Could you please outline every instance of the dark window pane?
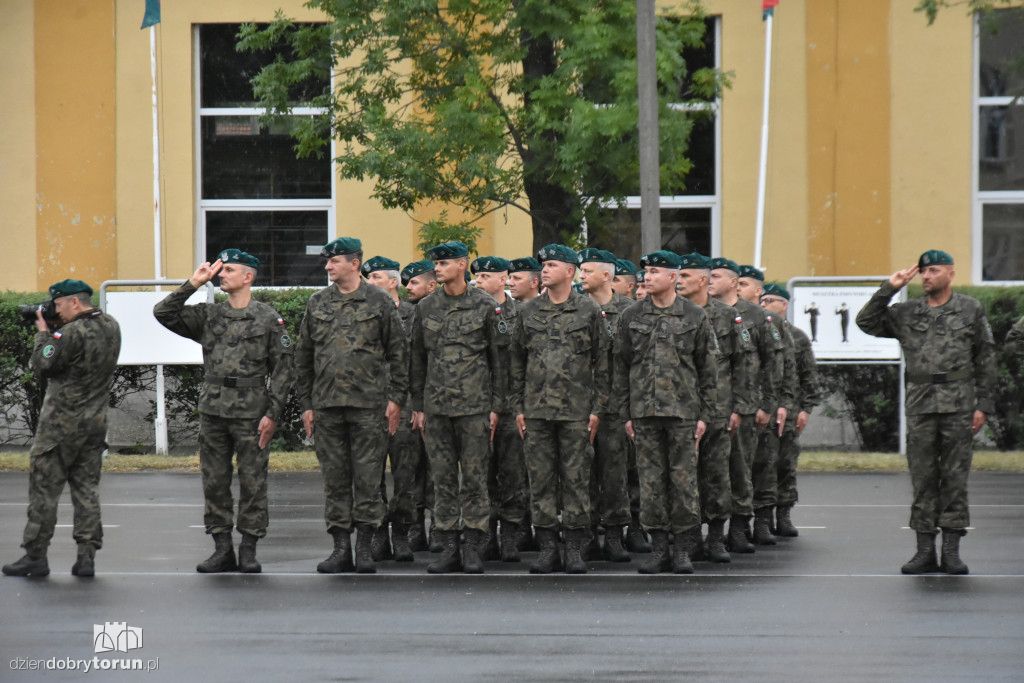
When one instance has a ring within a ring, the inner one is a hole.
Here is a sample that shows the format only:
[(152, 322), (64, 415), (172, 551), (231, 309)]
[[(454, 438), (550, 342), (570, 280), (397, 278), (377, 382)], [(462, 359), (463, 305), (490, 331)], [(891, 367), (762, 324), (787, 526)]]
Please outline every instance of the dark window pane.
[[(670, 186), (662, 188), (661, 194), (668, 196), (677, 195), (712, 195), (716, 193), (715, 180), (716, 176), (715, 161), (715, 118), (711, 116), (699, 116), (695, 122), (689, 138), (686, 156), (694, 164), (684, 180), (684, 186)], [(660, 154), (665, 155), (668, 150), (662, 149)]]
[(1024, 190), (1024, 134), (1016, 130), (1017, 124), (1024, 125), (1024, 106), (984, 106), (979, 108), (979, 191), (1003, 191)]
[[(283, 54), (286, 60), (291, 58), (291, 48), (283, 45), (277, 49), (260, 52), (237, 52), (235, 47), (240, 24), (204, 24), (199, 27), (201, 86), (201, 107), (238, 107), (255, 106), (256, 102), (250, 81), (266, 66), (274, 62), (278, 54)], [(323, 92), (329, 86), (326, 78), (311, 78), (290, 88), (294, 103), (310, 102), (314, 96)]]
[(692, 73), (702, 69), (712, 69), (716, 67), (715, 59), (716, 55), (716, 36), (715, 29), (716, 17), (706, 17), (705, 22), (705, 30), (702, 47), (685, 48), (682, 55), (686, 65), (687, 75), (679, 90), (678, 101), (704, 100), (711, 102), (713, 98), (700, 96), (692, 90)]
[(983, 208), (982, 220), (983, 230), (983, 280), (1024, 280), (1024, 204), (985, 204)]
[[(326, 286), (327, 280), (319, 250), (327, 241), (327, 211), (206, 211), (206, 224), (207, 260), (213, 261), (221, 250), (228, 248), (239, 248), (261, 259), (256, 286)], [(315, 248), (315, 253), (307, 254), (307, 247)]]
[(288, 199), (331, 198), (331, 163), (329, 159), (297, 158), (294, 148), (295, 140), (291, 134), (291, 125), (298, 117), (286, 119), (270, 128), (262, 127), (257, 116), (203, 116), (202, 121), (202, 195), (204, 199)]
[(1004, 9), (981, 15), (979, 37), (979, 96), (1018, 96), (1024, 93), (1024, 73), (1022, 73), (1022, 55), (1021, 47), (1024, 43), (1024, 9)]
[[(663, 208), (661, 212), (661, 247), (682, 254), (696, 252), (710, 256), (711, 240), (711, 208)], [(597, 228), (592, 229), (588, 226), (588, 245), (612, 251), (618, 258), (626, 258), (638, 264), (641, 255), (641, 209), (609, 208), (607, 212), (608, 221)]]

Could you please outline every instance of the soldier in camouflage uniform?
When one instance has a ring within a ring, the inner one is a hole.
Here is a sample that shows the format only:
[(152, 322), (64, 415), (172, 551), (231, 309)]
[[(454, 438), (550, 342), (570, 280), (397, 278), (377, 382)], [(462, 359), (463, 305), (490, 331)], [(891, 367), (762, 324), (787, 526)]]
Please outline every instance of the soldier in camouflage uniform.
[(1018, 358), (1024, 357), (1024, 316), (1013, 325), (1006, 338), (1005, 343)]
[[(387, 496), (385, 479), (382, 472), (381, 489), (382, 500), (388, 507), (388, 519), (377, 528), (370, 550), (375, 561), (394, 559), (399, 562), (411, 562), (415, 559), (409, 543), (409, 529), (415, 524), (417, 514), (415, 504), (414, 488), (421, 438), (411, 430), (411, 411), (407, 398), (403, 403), (397, 432), (389, 436), (388, 453), (394, 489), (389, 503)], [(360, 270), (368, 283), (384, 290), (395, 304), (404, 332), (408, 338), (414, 306), (398, 296), (400, 264), (396, 261), (380, 256), (376, 256), (363, 263)], [(389, 521), (394, 530), (393, 551), (388, 531)]]
[(477, 282), (477, 287), (495, 299), (495, 323), (494, 338), (499, 350), (499, 371), (495, 379), (501, 386), (498, 393), (506, 398), (499, 412), (497, 427), (492, 441), (488, 488), (491, 502), (491, 514), (488, 545), (484, 559), (496, 559), (499, 553), (497, 543), (497, 520), (501, 520), (500, 557), (503, 562), (519, 562), (519, 529), (524, 525), (529, 497), (522, 440), (516, 429), (514, 407), (508, 403), (508, 389), (511, 367), (511, 338), (519, 322), (519, 304), (506, 294), (505, 287), (511, 262), (500, 257), (484, 256), (473, 261), (471, 268)]
[(753, 485), (752, 468), (760, 431), (764, 431), (776, 406), (770, 369), (774, 360), (774, 346), (764, 310), (739, 296), (738, 290), (740, 266), (730, 259), (720, 257), (711, 259), (711, 278), (709, 284), (709, 294), (723, 303), (736, 309), (741, 319), (738, 342), (741, 364), (734, 378), (734, 418), (730, 415), (730, 422), (739, 422), (733, 432), (733, 440), (730, 455), (730, 481), (732, 489), (732, 510), (727, 547), (734, 553), (753, 553), (755, 549), (751, 542), (750, 521), (753, 515)]
[(63, 324), (57, 332), (51, 332), (41, 312), (37, 312), (36, 329), (31, 364), (37, 373), (48, 381), (37, 430), (30, 453), (29, 504), (22, 546), (27, 554), (1, 569), (8, 576), (45, 576), (49, 574), (47, 553), (57, 519), (58, 503), (65, 484), (69, 484), (74, 512), (73, 537), (78, 545), (77, 558), (71, 574), (81, 577), (93, 577), (95, 551), (102, 547), (102, 528), (98, 491), (106, 431), (106, 413), (121, 343), (119, 326), (112, 317), (91, 306), (92, 289), (80, 280), (63, 280), (50, 287), (49, 293), (57, 314)]
[[(468, 573), (482, 573), (481, 546), (486, 542), (490, 513), (490, 503), (487, 489), (489, 449), (503, 401), (501, 392), (499, 350), (495, 337), (498, 324), (494, 300), (484, 292), (466, 285), (468, 250), (462, 242), (445, 242), (428, 250), (441, 288), (418, 303), (413, 323), (411, 350), (411, 386), (414, 427), (423, 428), (434, 488), (434, 521), (444, 550), (438, 560), (427, 567), (429, 573), (446, 573), (462, 570)], [(458, 533), (460, 518), (466, 529), (461, 558)]]
[[(894, 273), (861, 310), (855, 322), (868, 335), (899, 339), (906, 363), (907, 457), (914, 493), (909, 525), (917, 533), (917, 553), (901, 569), (906, 575), (939, 571), (952, 574), (968, 574), (968, 566), (959, 558), (959, 543), (969, 524), (967, 482), (972, 460), (972, 435), (979, 431), (994, 408), (993, 400), (996, 381), (994, 342), (982, 305), (973, 298), (952, 292), (951, 284), (955, 274), (953, 258), (945, 251), (931, 250), (922, 254), (916, 266)], [(889, 306), (890, 298), (920, 273), (925, 297)], [(936, 561), (935, 537), (941, 527), (943, 534), (941, 563)]]
[[(628, 492), (628, 455), (625, 434), (616, 414), (609, 412), (598, 416), (600, 420), (596, 436), (593, 442), (594, 460), (590, 490), (591, 539), (596, 542), (596, 526), (600, 521), (606, 528), (604, 558), (613, 562), (629, 562), (631, 558), (623, 546), (623, 531), (630, 521), (630, 504)], [(604, 250), (589, 248), (580, 252), (580, 272), (584, 291), (601, 309), (601, 314), (608, 337), (608, 354), (620, 314), (634, 302), (614, 291), (611, 286), (617, 264), (614, 255)]]
[(799, 532), (791, 520), (791, 511), (798, 499), (796, 475), (800, 450), (799, 437), (806, 425), (813, 408), (820, 403), (816, 363), (809, 338), (802, 330), (790, 324), (786, 317), (790, 299), (789, 291), (776, 284), (766, 284), (761, 299), (761, 305), (783, 321), (794, 345), (795, 364), (794, 373), (785, 377), (795, 396), (794, 410), (788, 413), (783, 433), (780, 440), (776, 467), (777, 493), (774, 532), (776, 536), (797, 537)]
[(541, 265), (532, 257), (523, 257), (509, 261), (509, 290), (512, 297), (519, 303), (523, 303), (539, 295), (541, 286)]
[(637, 267), (634, 263), (626, 259), (617, 259), (615, 265), (615, 274), (612, 281), (612, 288), (615, 292), (624, 297), (630, 299), (634, 298), (637, 281), (636, 279)]
[(364, 283), (359, 275), (363, 259), (360, 240), (344, 236), (327, 244), (320, 253), (332, 284), (312, 295), (306, 304), (295, 352), (296, 388), (307, 434), (315, 438), (315, 448), (324, 480), (326, 526), (334, 541), (334, 552), (317, 566), (318, 573), (335, 573), (353, 570), (350, 535), (353, 524), (357, 530), (355, 571), (368, 574), (377, 571), (372, 556), (372, 541), (376, 528), (384, 522), (386, 511), (379, 488), (388, 446), (388, 435), (397, 433), (402, 405), (408, 393), (408, 341), (393, 301), (384, 291)]
[(639, 301), (646, 297), (645, 278), (645, 272), (643, 269), (639, 269), (635, 275), (636, 286), (634, 294), (636, 300)]
[(718, 383), (717, 388), (716, 416), (700, 441), (698, 453), (698, 481), (702, 519), (709, 526), (705, 547), (697, 547), (695, 559), (707, 559), (717, 563), (727, 563), (732, 560), (725, 547), (725, 524), (730, 519), (732, 508), (732, 491), (730, 479), (730, 455), (732, 448), (731, 437), (742, 421), (735, 406), (749, 404), (749, 398), (743, 392), (749, 389), (742, 380), (744, 358), (740, 344), (743, 321), (737, 310), (710, 296), (708, 292), (711, 259), (695, 253), (683, 255), (677, 292), (706, 311), (718, 343), (717, 368)]
[[(717, 352), (714, 332), (705, 310), (675, 293), (681, 259), (677, 254), (663, 250), (644, 255), (640, 263), (646, 270), (647, 297), (621, 314), (615, 340), (615, 386), (629, 386), (628, 401), (620, 402), (620, 413), (628, 435), (636, 440), (641, 488), (641, 518), (652, 537), (653, 550), (648, 560), (639, 567), (639, 573), (650, 574), (671, 570), (676, 573), (694, 573), (690, 555), (700, 543), (701, 518), (697, 480), (697, 446), (716, 414)], [(668, 547), (668, 533), (675, 534), (675, 547), (670, 555)]]
[(530, 568), (530, 573), (551, 573), (562, 564), (557, 547), (559, 490), (562, 498), (561, 525), (565, 533), (566, 547), (565, 570), (569, 573), (586, 573), (587, 567), (582, 555), (590, 518), (589, 484), (592, 465), (587, 446), (598, 433), (599, 415), (607, 413), (609, 382), (608, 334), (598, 306), (587, 297), (571, 290), (580, 255), (566, 245), (547, 245), (538, 252), (546, 293), (525, 303), (520, 309), (521, 323), (513, 335), (511, 391), (530, 475), (532, 518), (541, 552)]
[[(204, 382), (199, 404), (200, 420), (200, 457), (205, 505), (204, 523), (215, 544), (215, 552), (197, 567), (198, 572), (207, 573), (239, 570), (250, 574), (262, 571), (255, 555), (256, 542), (265, 536), (268, 523), (267, 480), (270, 441), (291, 387), (291, 342), (282, 319), (272, 307), (252, 299), (251, 288), (260, 262), (255, 257), (236, 249), (226, 249), (213, 264), (203, 263), (188, 281), (154, 307), (154, 316), (166, 329), (202, 344), (204, 360)], [(228, 301), (212, 304), (184, 305), (187, 299), (219, 273), (221, 290), (228, 294)], [(242, 536), (236, 564), (231, 535), (233, 525), (232, 456), (237, 452), (239, 497), (237, 528)]]

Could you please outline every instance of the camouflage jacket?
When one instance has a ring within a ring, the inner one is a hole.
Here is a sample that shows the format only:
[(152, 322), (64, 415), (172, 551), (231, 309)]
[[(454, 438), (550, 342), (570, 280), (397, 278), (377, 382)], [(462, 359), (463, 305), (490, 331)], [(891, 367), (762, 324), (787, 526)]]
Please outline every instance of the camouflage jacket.
[(743, 319), (736, 309), (721, 302), (713, 297), (709, 297), (708, 304), (704, 307), (716, 336), (718, 346), (717, 369), (718, 377), (716, 407), (718, 420), (727, 420), (732, 413), (743, 414), (739, 407), (753, 405), (747, 393), (750, 389), (745, 382), (745, 346), (742, 341)]
[(790, 325), (787, 320), (786, 324), (795, 344), (795, 376), (789, 376), (789, 382), (793, 387), (796, 398), (795, 405), (798, 410), (809, 413), (821, 402), (820, 389), (815, 357), (809, 337), (801, 329)]
[(1006, 338), (1005, 343), (1018, 358), (1024, 357), (1024, 316), (1013, 325)]
[(411, 330), (411, 325), (415, 312), (415, 306), (411, 303), (405, 300), (400, 300), (396, 306), (401, 324), (407, 338), (410, 336)]
[(866, 333), (878, 337), (895, 338), (900, 342), (906, 364), (906, 414), (947, 413), (978, 410), (986, 414), (993, 413), (996, 376), (994, 344), (991, 331), (982, 306), (976, 299), (954, 292), (951, 299), (941, 306), (931, 307), (925, 297), (889, 306), (889, 300), (899, 291), (886, 281), (857, 315), (856, 321), (859, 328)]
[(120, 329), (116, 319), (96, 309), (81, 314), (54, 333), (39, 332), (35, 334), (31, 365), (39, 375), (47, 380), (46, 391), (30, 455), (40, 455), (63, 443), (82, 443), (89, 437), (104, 437), (107, 429), (106, 419), (111, 389), (121, 345)]
[(735, 384), (741, 385), (740, 400), (734, 401), (736, 412), (742, 415), (751, 415), (762, 409), (769, 414), (774, 412), (778, 405), (773, 375), (771, 370), (780, 351), (781, 333), (778, 340), (774, 339), (771, 331), (772, 327), (763, 308), (739, 298), (735, 306), (741, 318), (740, 347), (744, 357), (742, 367), (736, 377)]
[(504, 399), (499, 413), (507, 415), (514, 413), (514, 407), (511, 401), (510, 387), (511, 379), (511, 345), (513, 335), (520, 321), (520, 304), (506, 294), (504, 303), (499, 305), (495, 303), (495, 312), (493, 337), (498, 349), (499, 370), (494, 381), (500, 385), (498, 392)]
[(629, 386), (628, 409), (624, 408), (620, 416), (624, 420), (648, 417), (674, 417), (711, 422), (716, 418), (717, 386), (717, 344), (711, 322), (703, 309), (678, 295), (670, 306), (663, 309), (656, 307), (650, 296), (635, 303), (621, 315), (616, 332), (614, 351), (615, 363), (615, 386)]
[[(614, 355), (613, 351), (615, 334), (621, 314), (636, 301), (614, 292), (612, 298), (606, 305), (600, 307), (604, 325), (608, 335), (609, 371), (611, 379), (614, 379)], [(614, 415), (616, 420), (621, 413), (623, 405), (628, 399), (628, 387), (612, 383), (609, 389), (609, 395), (608, 414)]]
[(511, 392), (515, 413), (533, 419), (560, 420), (587, 420), (591, 414), (600, 415), (608, 411), (610, 376), (607, 328), (598, 305), (585, 295), (572, 291), (567, 301), (559, 304), (552, 303), (547, 293), (520, 305), (520, 324), (513, 335)]
[[(203, 347), (204, 381), (200, 395), (198, 409), (203, 414), (231, 418), (253, 418), (265, 416), (278, 421), (291, 386), (292, 376), (292, 345), (283, 320), (273, 307), (253, 299), (244, 309), (234, 309), (227, 301), (186, 306), (185, 301), (197, 290), (189, 281), (154, 306), (154, 316), (166, 328), (179, 335), (197, 341)], [(232, 379), (264, 380), (256, 386), (231, 386)], [(270, 382), (269, 392), (265, 379), (269, 376)]]
[(379, 288), (361, 281), (357, 289), (345, 295), (334, 283), (313, 294), (307, 302), (295, 351), (296, 389), (303, 411), (330, 407), (383, 408), (388, 400), (402, 406), (406, 401), (409, 384), (408, 339), (402, 328), (399, 312), (390, 296)]
[(413, 410), (448, 416), (462, 416), (501, 411), (503, 401), (498, 344), (494, 338), (498, 323), (494, 299), (484, 292), (470, 286), (462, 296), (451, 296), (441, 287), (416, 304), (411, 337), (411, 401)]

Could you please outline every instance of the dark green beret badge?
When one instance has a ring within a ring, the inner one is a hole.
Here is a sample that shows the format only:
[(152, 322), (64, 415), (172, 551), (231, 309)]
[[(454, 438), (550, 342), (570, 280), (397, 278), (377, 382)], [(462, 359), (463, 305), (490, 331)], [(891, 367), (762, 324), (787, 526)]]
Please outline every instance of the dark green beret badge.
[(718, 257), (710, 259), (710, 267), (712, 270), (725, 269), (738, 273), (739, 271), (739, 266), (732, 260), (722, 257)]
[(743, 278), (752, 278), (763, 282), (765, 278), (763, 271), (751, 265), (739, 265), (738, 277)]
[(538, 271), (542, 270), (542, 266), (537, 260), (532, 257), (524, 257), (522, 258), (512, 259), (508, 269), (510, 273), (529, 271)]
[(434, 270), (436, 266), (429, 260), (421, 260), (410, 263), (401, 271), (400, 275), (403, 286), (407, 286), (410, 280), (415, 277)]
[(918, 264), (919, 268), (923, 269), (928, 266), (935, 265), (954, 265), (954, 259), (949, 253), (939, 250), (930, 250), (925, 252), (920, 256)]
[(586, 248), (579, 252), (580, 263), (596, 262), (605, 263), (616, 265), (616, 259), (613, 253), (606, 250), (591, 248)]
[(437, 245), (431, 248), (427, 252), (427, 256), (434, 261), (452, 259), (463, 258), (468, 256), (468, 248), (462, 241), (449, 241)]
[(260, 261), (257, 257), (235, 248), (231, 248), (223, 250), (219, 253), (218, 258), (224, 264), (237, 264), (247, 266), (255, 269), (259, 268)]
[(626, 259), (616, 259), (616, 268), (615, 275), (621, 276), (630, 275), (636, 275), (638, 268), (633, 262)]
[(390, 259), (382, 256), (375, 256), (363, 263), (360, 269), (363, 276), (368, 276), (370, 273), (380, 271), (398, 271), (401, 267), (399, 262)]
[(548, 261), (557, 261), (575, 265), (579, 265), (579, 254), (574, 250), (566, 245), (558, 244), (551, 244), (544, 247), (538, 251), (537, 260), (541, 263)]
[(681, 268), (684, 269), (698, 269), (696, 270), (710, 269), (710, 259), (696, 252), (680, 256)]
[(475, 259), (472, 263), (470, 269), (474, 275), (481, 272), (495, 273), (508, 271), (510, 265), (510, 261), (501, 257), (491, 256), (485, 256)]
[(643, 255), (640, 262), (642, 268), (652, 267), (679, 268), (681, 264), (681, 259), (679, 255), (669, 250), (660, 250)]

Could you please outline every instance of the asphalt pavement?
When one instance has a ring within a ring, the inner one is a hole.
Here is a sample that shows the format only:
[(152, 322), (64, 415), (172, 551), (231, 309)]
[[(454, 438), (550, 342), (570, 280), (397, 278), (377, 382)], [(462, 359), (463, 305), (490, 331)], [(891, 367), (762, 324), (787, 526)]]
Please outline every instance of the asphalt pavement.
[[(105, 536), (94, 579), (76, 579), (69, 572), (75, 553), (67, 493), (50, 555), (51, 576), (41, 579), (0, 578), (0, 680), (295, 681), (653, 681), (657, 680), (858, 681), (1024, 681), (1024, 474), (974, 473), (970, 485), (972, 529), (961, 545), (970, 576), (902, 576), (898, 569), (914, 551), (914, 535), (907, 527), (910, 484), (907, 474), (801, 474), (801, 500), (792, 515), (801, 535), (724, 565), (698, 564), (695, 576), (637, 575), (638, 555), (628, 564), (591, 563), (588, 575), (528, 575), (529, 552), (520, 565), (488, 563), (485, 575), (427, 576), (430, 553), (418, 553), (415, 564), (379, 563), (377, 575), (317, 575), (314, 566), (332, 550), (322, 517), (322, 483), (319, 473), (271, 473), (271, 529), (258, 550), (264, 574), (199, 575), (193, 568), (213, 550), (203, 530), (199, 475), (167, 473), (104, 474), (101, 495)], [(27, 473), (0, 473), (0, 562), (18, 558), (27, 498)], [(130, 630), (142, 648), (96, 652), (95, 637)], [(140, 666), (150, 671), (113, 671), (114, 666)]]

